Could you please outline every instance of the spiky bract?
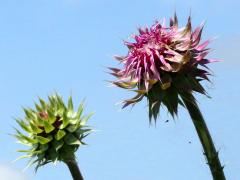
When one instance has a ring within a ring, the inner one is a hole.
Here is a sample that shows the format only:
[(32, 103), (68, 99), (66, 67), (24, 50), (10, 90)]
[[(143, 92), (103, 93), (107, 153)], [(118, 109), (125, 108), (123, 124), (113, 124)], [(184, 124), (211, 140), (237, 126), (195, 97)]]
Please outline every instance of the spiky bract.
[(28, 108), (24, 109), (25, 114), (25, 118), (21, 119), (17, 118), (16, 121), (25, 133), (23, 133), (16, 129), (16, 134), (14, 135), (20, 143), (31, 147), (27, 150), (19, 150), (19, 151), (27, 154), (21, 157), (31, 158), (30, 160), (30, 164), (36, 164), (36, 170), (41, 166), (46, 164), (50, 162), (65, 161), (71, 158), (75, 158), (74, 154), (80, 146), (85, 144), (82, 140), (91, 132), (91, 128), (85, 125), (92, 114), (85, 116), (82, 115), (84, 109), (84, 105), (82, 102), (75, 113), (73, 105), (72, 98), (70, 95), (67, 106), (65, 105), (63, 99), (57, 94), (48, 97), (48, 102), (44, 101), (43, 99), (39, 98), (39, 104), (35, 103), (35, 109)]

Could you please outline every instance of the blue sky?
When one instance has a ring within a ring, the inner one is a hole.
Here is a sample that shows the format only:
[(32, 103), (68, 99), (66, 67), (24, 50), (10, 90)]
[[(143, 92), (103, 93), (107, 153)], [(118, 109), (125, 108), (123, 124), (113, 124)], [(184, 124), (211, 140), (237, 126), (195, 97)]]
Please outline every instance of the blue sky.
[(165, 0), (132, 1), (90, 0), (44, 0), (38, 1), (16, 0), (0, 1), (0, 100), (1, 118), (0, 135), (0, 176), (6, 180), (14, 179), (18, 180), (71, 179), (70, 173), (65, 165), (60, 163), (55, 166), (50, 164), (40, 169), (35, 176), (32, 167), (22, 174), (21, 170), (25, 167), (27, 161), (19, 161), (14, 164), (10, 163), (20, 155), (14, 151), (23, 147), (7, 134), (13, 132), (14, 121), (13, 117), (24, 116), (20, 106), (32, 106), (34, 101), (39, 96), (45, 97), (57, 90), (65, 99), (72, 93), (76, 105), (85, 97), (87, 104), (86, 112), (92, 111), (96, 112), (89, 124), (98, 130), (87, 138), (88, 146), (79, 149), (77, 155), (80, 167), (87, 180), (164, 180), (189, 179), (194, 180), (211, 179), (211, 175), (202, 154), (202, 149), (190, 118), (184, 109), (180, 109), (179, 118), (168, 123), (163, 122), (171, 117), (163, 110), (156, 126), (149, 126), (148, 121), (146, 102), (140, 103), (132, 109), (121, 110), (115, 103), (133, 94), (116, 88), (109, 87), (105, 80), (113, 78), (106, 73), (106, 66), (114, 66), (118, 65), (111, 57), (116, 54), (126, 54), (126, 49), (121, 42), (132, 34), (136, 32), (137, 27), (149, 25), (158, 19), (170, 17), (176, 8), (181, 24), (185, 23), (191, 9), (194, 25), (198, 25), (206, 19), (204, 37), (219, 37), (210, 45), (214, 50), (210, 56), (219, 58), (224, 61), (210, 65), (214, 73), (213, 84), (205, 84), (212, 99), (198, 96), (199, 103), (217, 147), (220, 151), (221, 162), (226, 165), (225, 172), (228, 180), (237, 180), (240, 176), (240, 140), (239, 103), (240, 99), (239, 70), (240, 29), (239, 12), (240, 2), (236, 0), (209, 1), (185, 0), (181, 1)]

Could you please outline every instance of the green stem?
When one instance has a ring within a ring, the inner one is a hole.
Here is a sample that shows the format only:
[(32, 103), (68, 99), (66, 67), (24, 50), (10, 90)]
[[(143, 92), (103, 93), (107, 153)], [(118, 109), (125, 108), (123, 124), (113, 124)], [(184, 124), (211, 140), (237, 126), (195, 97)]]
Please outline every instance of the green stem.
[(196, 130), (204, 150), (204, 156), (205, 154), (207, 160), (207, 164), (209, 165), (213, 178), (213, 180), (226, 180), (223, 170), (223, 166), (222, 168), (218, 155), (218, 152), (217, 152), (212, 139), (209, 131), (203, 117), (202, 113), (201, 113), (199, 108), (192, 93), (189, 93), (185, 94), (181, 94), (181, 96), (186, 107), (191, 117)]
[(70, 171), (73, 178), (73, 180), (84, 180), (84, 179), (82, 175), (75, 159), (76, 158), (72, 158), (64, 161), (68, 167)]

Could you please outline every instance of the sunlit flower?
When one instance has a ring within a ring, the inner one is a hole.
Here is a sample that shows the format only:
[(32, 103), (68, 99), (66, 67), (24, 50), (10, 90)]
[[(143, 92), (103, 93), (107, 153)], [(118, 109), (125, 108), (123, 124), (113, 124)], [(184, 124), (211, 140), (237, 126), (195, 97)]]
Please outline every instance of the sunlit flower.
[(145, 97), (148, 99), (149, 105), (149, 118), (152, 119), (153, 116), (156, 121), (160, 107), (161, 104), (165, 105), (172, 116), (177, 115), (177, 108), (179, 103), (183, 104), (180, 97), (185, 92), (190, 92), (194, 91), (205, 94), (205, 90), (200, 83), (201, 80), (208, 80), (209, 73), (206, 64), (216, 61), (213, 59), (209, 59), (206, 57), (210, 50), (207, 46), (211, 40), (200, 42), (203, 28), (203, 24), (193, 30), (191, 23), (191, 18), (189, 17), (186, 26), (179, 28), (178, 21), (176, 14), (170, 20), (170, 26), (166, 27), (165, 23), (156, 22), (149, 28), (139, 28), (139, 33), (133, 36), (134, 42), (125, 42), (125, 44), (128, 48), (128, 54), (125, 56), (116, 56), (116, 58), (124, 67), (120, 69), (116, 68), (111, 68), (111, 74), (118, 78), (111, 83), (119, 87), (137, 92), (137, 95), (131, 99), (125, 100), (123, 107), (134, 104), (140, 101)]

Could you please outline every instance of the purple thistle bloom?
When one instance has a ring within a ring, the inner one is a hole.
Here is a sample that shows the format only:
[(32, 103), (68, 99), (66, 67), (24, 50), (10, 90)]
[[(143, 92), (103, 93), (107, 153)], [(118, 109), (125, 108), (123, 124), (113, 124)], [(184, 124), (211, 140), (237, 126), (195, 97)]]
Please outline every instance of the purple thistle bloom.
[(139, 29), (139, 34), (134, 36), (134, 42), (125, 42), (125, 45), (129, 48), (127, 56), (116, 56), (116, 59), (123, 65), (123, 69), (114, 68), (110, 68), (112, 74), (118, 79), (112, 83), (117, 86), (126, 89), (134, 90), (138, 94), (134, 97), (124, 101), (123, 108), (129, 105), (133, 105), (142, 100), (143, 97), (147, 97), (149, 104), (149, 118), (152, 119), (152, 115), (156, 121), (158, 116), (160, 107), (161, 104), (165, 105), (173, 117), (177, 114), (177, 110), (178, 104), (183, 105), (181, 98), (186, 92), (191, 93), (195, 91), (203, 94), (207, 94), (199, 82), (202, 80), (209, 80), (208, 77), (210, 74), (206, 65), (217, 60), (207, 58), (210, 49), (207, 47), (210, 41), (208, 40), (200, 43), (203, 28), (203, 24), (195, 29), (192, 29), (190, 16), (185, 27), (179, 28), (176, 13), (173, 18), (170, 19), (170, 26), (166, 27), (164, 23), (156, 22), (149, 28)]

